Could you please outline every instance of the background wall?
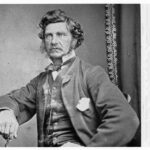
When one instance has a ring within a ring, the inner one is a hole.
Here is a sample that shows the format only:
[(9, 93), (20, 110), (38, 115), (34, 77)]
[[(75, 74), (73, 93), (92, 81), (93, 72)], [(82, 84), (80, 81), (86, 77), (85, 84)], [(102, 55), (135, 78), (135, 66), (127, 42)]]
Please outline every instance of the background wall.
[[(121, 5), (121, 9), (120, 26), (121, 26), (120, 33), (120, 71), (121, 84), (120, 89), (125, 93), (130, 95), (131, 99), (130, 105), (131, 105), (136, 112), (140, 120), (141, 120), (141, 33), (140, 29), (141, 29), (140, 5), (139, 4), (131, 5), (127, 4), (125, 5)], [(141, 144), (141, 125), (140, 125), (135, 137), (134, 137), (132, 141), (129, 145), (132, 146), (140, 146)]]
[[(106, 60), (105, 37), (105, 9), (104, 5), (75, 5), (70, 5), (0, 5), (0, 42), (0, 95), (4, 94), (14, 89), (21, 88), (19, 87), (23, 86), (42, 71), (43, 71), (45, 66), (48, 65), (48, 60), (45, 56), (41, 54), (39, 50), (40, 44), (40, 40), (37, 35), (39, 31), (38, 24), (41, 18), (48, 10), (60, 8), (66, 11), (66, 13), (76, 19), (82, 25), (85, 32), (85, 40), (82, 46), (77, 50), (77, 54), (83, 59), (93, 64), (101, 65), (106, 69)], [(35, 115), (34, 118), (20, 127), (18, 134), (18, 138), (10, 143), (9, 146), (20, 146), (25, 147), (30, 146), (37, 146), (37, 139)], [(4, 146), (4, 141), (0, 136), (0, 146)]]

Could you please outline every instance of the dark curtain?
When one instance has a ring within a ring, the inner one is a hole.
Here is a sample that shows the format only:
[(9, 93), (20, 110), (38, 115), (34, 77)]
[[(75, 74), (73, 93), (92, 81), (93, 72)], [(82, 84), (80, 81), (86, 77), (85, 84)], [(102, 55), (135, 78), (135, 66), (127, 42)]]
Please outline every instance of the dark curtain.
[[(141, 120), (141, 87), (140, 89), (141, 83), (141, 72), (140, 74), (141, 66), (141, 59), (140, 26), (140, 5), (136, 4), (121, 4), (123, 5), (115, 4), (109, 4), (105, 5), (105, 13), (106, 19), (105, 24), (106, 46), (107, 60), (108, 66), (107, 68), (109, 76), (112, 82), (117, 85), (124, 94), (130, 104), (136, 112), (140, 120)], [(141, 146), (141, 128), (140, 126), (134, 138), (129, 144), (129, 146)]]

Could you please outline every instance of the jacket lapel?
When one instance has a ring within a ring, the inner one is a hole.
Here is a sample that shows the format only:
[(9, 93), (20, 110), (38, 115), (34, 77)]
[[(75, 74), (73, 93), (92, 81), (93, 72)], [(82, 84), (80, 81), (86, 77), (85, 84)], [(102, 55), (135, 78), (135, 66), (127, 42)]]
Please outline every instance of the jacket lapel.
[[(68, 113), (71, 120), (72, 124), (73, 125), (76, 132), (86, 146), (92, 134), (89, 130), (87, 124), (85, 124), (84, 119), (81, 113), (76, 107), (79, 101), (82, 97), (82, 96), (86, 96), (85, 95), (81, 88), (82, 88), (80, 84), (79, 85), (80, 80), (81, 72), (79, 74), (80, 65), (80, 61), (78, 57), (75, 62), (73, 64), (68, 72), (64, 77), (63, 79), (62, 90), (62, 99), (64, 103), (66, 109)], [(87, 132), (88, 131), (90, 132)]]
[(75, 91), (73, 90), (76, 83), (75, 78), (75, 74), (73, 73), (78, 71), (79, 61), (79, 60), (78, 56), (70, 67), (67, 73), (63, 76), (62, 85), (62, 98), (65, 106), (70, 116), (73, 117), (75, 115), (75, 111), (77, 103), (76, 99), (78, 99), (78, 95), (75, 93), (74, 93)]

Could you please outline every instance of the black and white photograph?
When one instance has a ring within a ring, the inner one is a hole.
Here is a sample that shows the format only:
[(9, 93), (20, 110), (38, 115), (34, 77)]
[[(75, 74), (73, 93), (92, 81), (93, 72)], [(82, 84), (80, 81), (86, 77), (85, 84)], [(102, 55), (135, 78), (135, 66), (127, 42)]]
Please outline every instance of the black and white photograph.
[(107, 4), (0, 4), (0, 103), (0, 147), (141, 147), (141, 69), (141, 4), (112, 4)]

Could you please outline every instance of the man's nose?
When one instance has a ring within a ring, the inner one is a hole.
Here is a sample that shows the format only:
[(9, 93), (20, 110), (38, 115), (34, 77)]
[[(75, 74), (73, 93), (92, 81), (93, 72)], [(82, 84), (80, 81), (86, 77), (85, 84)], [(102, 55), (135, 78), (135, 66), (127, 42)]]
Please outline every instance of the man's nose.
[(58, 40), (56, 36), (53, 36), (51, 42), (53, 44), (57, 44)]

